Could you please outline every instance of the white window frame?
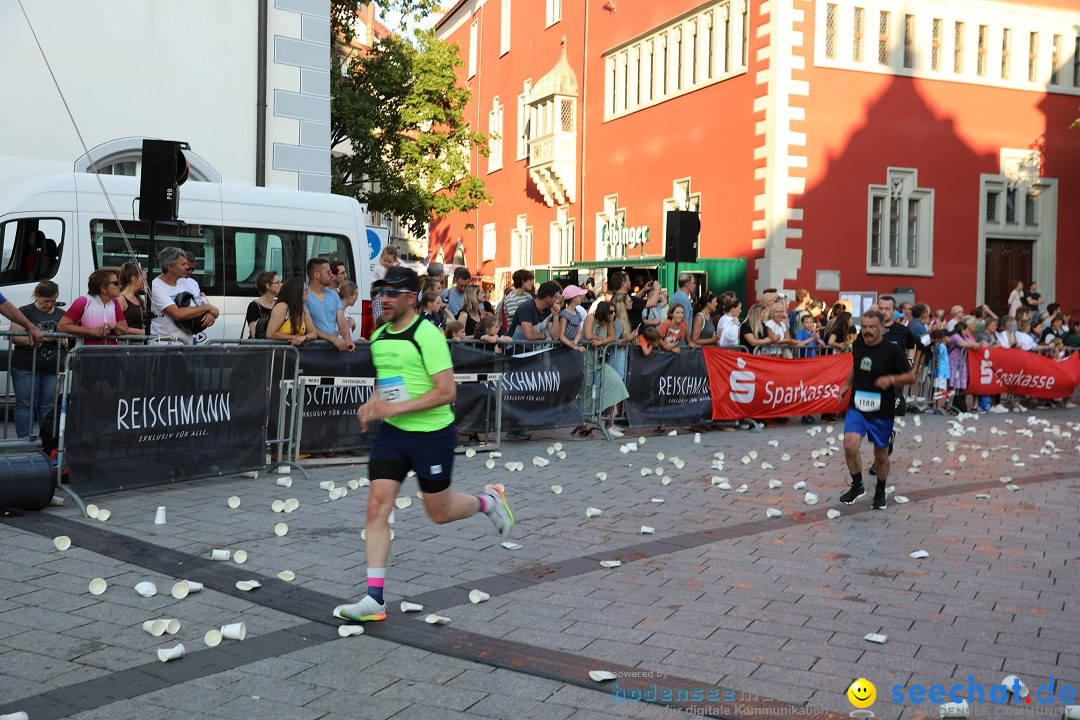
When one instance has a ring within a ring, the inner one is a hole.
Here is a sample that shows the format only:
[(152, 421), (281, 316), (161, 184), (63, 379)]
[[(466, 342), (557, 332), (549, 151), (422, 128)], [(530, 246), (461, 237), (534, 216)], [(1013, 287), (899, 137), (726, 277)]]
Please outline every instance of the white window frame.
[(492, 108), (488, 114), (488, 141), (489, 145), (488, 166), (488, 174), (503, 168), (504, 126), (504, 107), (499, 101), (499, 96), (493, 96)]
[(481, 253), (481, 262), (494, 261), (496, 260), (497, 241), (496, 224), (495, 222), (484, 224), (483, 229)]
[(528, 156), (528, 143), (532, 128), (532, 113), (528, 104), (528, 99), (531, 88), (531, 77), (523, 82), (523, 92), (517, 98), (516, 155), (516, 160), (525, 160)]
[(512, 0), (502, 0), (501, 6), (500, 29), (500, 57), (506, 54), (510, 51), (511, 39), (511, 4)]
[(517, 215), (515, 228), (511, 231), (510, 258), (510, 266), (517, 268), (528, 268), (532, 266), (533, 248), (533, 227), (528, 225), (527, 214)]
[(549, 27), (561, 21), (562, 11), (562, 0), (546, 0), (545, 28)]
[(476, 76), (478, 60), (478, 32), (479, 20), (475, 20), (470, 24), (469, 35), (468, 64), (468, 79)]
[(745, 0), (717, 0), (688, 14), (674, 19), (604, 53), (605, 121), (612, 120), (698, 90), (747, 72)]
[(556, 219), (550, 223), (550, 245), (549, 250), (551, 266), (561, 266), (568, 265), (574, 262), (576, 221), (569, 215), (569, 205), (560, 205), (556, 210)]
[[(866, 269), (867, 274), (933, 277), (934, 189), (918, 187), (918, 169), (889, 167), (887, 171), (887, 182), (883, 185), (872, 185), (868, 186), (867, 207)], [(918, 208), (915, 244), (916, 260), (914, 267), (907, 265), (907, 252), (909, 245), (909, 201), (917, 201)], [(882, 200), (881, 244), (879, 265), (873, 264), (874, 207), (876, 199)], [(899, 265), (891, 264), (889, 249), (893, 235), (891, 227), (891, 204), (894, 199), (899, 201), (899, 217), (896, 241), (899, 253)]]

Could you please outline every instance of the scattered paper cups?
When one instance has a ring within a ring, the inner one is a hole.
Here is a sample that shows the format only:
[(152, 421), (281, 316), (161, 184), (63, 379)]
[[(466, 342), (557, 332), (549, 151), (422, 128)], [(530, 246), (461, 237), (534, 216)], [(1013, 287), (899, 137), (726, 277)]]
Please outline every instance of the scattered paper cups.
[(1017, 683), (1019, 687), (1019, 697), (1024, 698), (1028, 697), (1029, 691), (1026, 685), (1015, 675), (1010, 675), (1001, 680), (1001, 685), (1005, 686), (1009, 694), (1015, 694)]
[(295, 498), (290, 498), (285, 501), (285, 504), (283, 510), (286, 513), (290, 513), (298, 509), (299, 505), (299, 501)]
[(598, 516), (602, 514), (602, 510), (598, 508), (592, 507), (587, 507), (586, 512), (586, 517), (594, 517)]
[(181, 581), (174, 584), (171, 589), (171, 595), (176, 599), (185, 599), (191, 591), (191, 589), (187, 581)]
[(605, 481), (607, 478), (607, 473), (602, 471), (597, 473), (596, 474), (596, 478), (601, 481)]
[(469, 599), (471, 603), (476, 604), (487, 601), (491, 595), (478, 589), (475, 589), (469, 592)]
[(166, 524), (166, 506), (158, 506), (156, 510), (154, 523), (158, 525), (162, 525)]
[(211, 559), (214, 561), (227, 561), (230, 559), (231, 553), (228, 549), (212, 549)]
[(158, 657), (161, 662), (167, 662), (184, 657), (185, 651), (184, 644), (180, 643), (175, 646), (176, 647), (158, 649), (157, 653)]
[(800, 482), (796, 482), (793, 486), (793, 489), (797, 491), (804, 489), (806, 485), (805, 481), (798, 481)]
[(287, 534), (289, 530), (288, 525), (283, 522), (281, 523), (277, 523), (274, 527), (274, 532), (276, 536), (281, 537)]
[(271, 508), (273, 512), (278, 513), (282, 512), (285, 507), (285, 501), (280, 500), (276, 500), (272, 502)]
[(812, 506), (817, 504), (818, 500), (818, 496), (811, 492), (806, 492), (804, 496), (804, 502), (808, 505)]
[(234, 586), (239, 590), (246, 592), (250, 591), (261, 586), (255, 581), (237, 581)]
[(143, 597), (151, 597), (157, 594), (157, 589), (155, 584), (149, 581), (145, 581), (137, 584), (135, 587), (136, 592)]
[(100, 509), (96, 519), (103, 522), (108, 520), (111, 516), (111, 511), (104, 509)]
[(359, 625), (340, 625), (338, 628), (338, 633), (341, 638), (359, 635), (364, 633), (363, 627)]
[(329, 491), (335, 489), (335, 482), (331, 480), (326, 480), (328, 481), (323, 481), (319, 483), (319, 487), (324, 490)]
[(239, 507), (241, 503), (240, 497), (236, 496), (232, 496), (228, 498), (227, 502), (228, 508), (235, 509)]
[(291, 466), (285, 465), (281, 465), (276, 469), (275, 474), (282, 475), (291, 475)]
[(829, 509), (827, 512), (827, 517), (830, 519), (835, 519), (841, 516), (841, 511), (834, 509)]
[(286, 570), (278, 573), (277, 576), (280, 580), (287, 582), (292, 582), (296, 576), (294, 572)]
[(774, 478), (769, 480), (768, 485), (770, 489), (776, 489), (782, 487), (782, 481)]
[(412, 502), (412, 498), (408, 496), (398, 497), (395, 501), (395, 506), (400, 509), (405, 509), (411, 506)]
[(222, 626), (221, 631), (223, 638), (232, 640), (243, 641), (246, 636), (246, 625), (242, 622), (237, 623), (233, 623)]
[(475, 449), (471, 448), (468, 448), (465, 453), (465, 454), (467, 458), (471, 458), (475, 457), (476, 453)]
[(233, 553), (233, 560), (238, 564), (242, 564), (246, 562), (248, 558), (248, 553), (243, 550), (238, 550)]
[(71, 540), (69, 536), (63, 535), (55, 538), (54, 537), (53, 544), (55, 548), (60, 551), (64, 551), (70, 548), (71, 544)]
[(292, 484), (292, 478), (288, 476), (282, 476), (277, 478), (275, 482), (277, 486), (288, 488), (291, 488)]
[(94, 578), (89, 585), (89, 592), (93, 595), (97, 596), (103, 594), (107, 588), (107, 582), (102, 578)]
[(360, 484), (359, 480), (355, 479), (350, 479), (347, 484), (350, 489), (355, 491), (360, 488)]
[(205, 633), (203, 640), (208, 647), (217, 647), (222, 641), (222, 634), (220, 630), (216, 629), (211, 629)]
[(87, 516), (92, 519), (96, 519), (100, 511), (99, 507), (95, 504), (88, 504), (85, 511)]
[(441, 625), (450, 623), (450, 618), (433, 613), (426, 616), (425, 621), (429, 624), (437, 624)]
[(150, 620), (143, 622), (142, 629), (153, 636), (158, 637), (164, 634), (166, 630), (166, 624), (164, 620), (159, 619), (155, 620)]
[(406, 601), (402, 601), (400, 605), (400, 609), (402, 613), (419, 612), (423, 610), (423, 605)]

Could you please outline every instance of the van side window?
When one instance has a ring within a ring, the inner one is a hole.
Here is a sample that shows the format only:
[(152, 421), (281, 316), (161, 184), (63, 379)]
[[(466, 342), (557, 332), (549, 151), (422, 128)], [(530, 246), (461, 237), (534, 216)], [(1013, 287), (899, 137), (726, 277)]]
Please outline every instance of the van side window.
[(22, 218), (0, 224), (0, 286), (22, 283), (32, 283), (53, 278), (59, 268), (64, 240), (64, 222), (57, 218)]
[(308, 258), (323, 257), (329, 260), (340, 260), (345, 263), (348, 277), (354, 278), (349, 241), (345, 237), (334, 235), (319, 235), (272, 229), (242, 229), (225, 227), (225, 248), (231, 248), (228, 261), (230, 265), (227, 271), (226, 293), (232, 295), (258, 295), (254, 281), (259, 273), (269, 270), (277, 272), (282, 279), (299, 278), (306, 282), (305, 268)]
[[(163, 248), (173, 246), (194, 254), (196, 258), (193, 279), (198, 282), (203, 292), (208, 295), (223, 295), (223, 276), (220, 260), (222, 249), (222, 233), (220, 227), (192, 224), (177, 225), (158, 223), (155, 228), (155, 254)], [(132, 260), (117, 223), (111, 220), (92, 220), (91, 227), (95, 268), (106, 267), (117, 268)], [(148, 260), (149, 246), (149, 224), (133, 221), (123, 221), (123, 229), (138, 261), (152, 279), (162, 272), (155, 257), (152, 262)]]

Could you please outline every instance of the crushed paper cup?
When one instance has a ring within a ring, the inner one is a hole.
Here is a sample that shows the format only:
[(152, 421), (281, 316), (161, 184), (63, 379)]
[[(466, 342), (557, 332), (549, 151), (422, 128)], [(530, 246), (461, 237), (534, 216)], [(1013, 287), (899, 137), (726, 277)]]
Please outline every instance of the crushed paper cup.
[(975, 499), (990, 499), (991, 495), (988, 493), (977, 493), (975, 497), (977, 498)]
[(1019, 490), (1021, 488), (1017, 485), (1013, 484), (1009, 484), (1004, 487), (1009, 490), (1014, 492)]
[(236, 496), (232, 496), (228, 498), (227, 502), (228, 508), (235, 509), (239, 507), (241, 503), (240, 497)]
[(918, 550), (910, 553), (910, 557), (914, 559), (924, 559), (929, 557), (929, 553), (924, 550)]
[(782, 516), (782, 511), (778, 509), (774, 508), (768, 508), (766, 511), (766, 516), (770, 518), (774, 518)]
[(478, 589), (475, 589), (469, 592), (469, 599), (472, 604), (478, 604), (486, 601), (491, 598), (489, 594)]
[(735, 492), (740, 493), (745, 493), (748, 489), (748, 485), (744, 484), (735, 489)]
[(655, 504), (661, 504), (665, 502), (664, 498), (660, 498), (654, 497), (655, 498), (651, 498), (651, 502)]
[(274, 528), (274, 532), (276, 536), (281, 537), (287, 534), (289, 530), (288, 525), (283, 522), (275, 524)]
[(331, 501), (339, 499), (343, 497), (341, 489), (334, 489), (328, 490), (328, 496)]
[(653, 469), (649, 468), (641, 468), (640, 473), (642, 477), (648, 476), (653, 474)]
[(557, 495), (562, 493), (564, 491), (563, 490), (562, 486), (558, 485), (552, 485), (550, 488), (552, 493)]
[(565, 460), (567, 456), (567, 455), (566, 451), (565, 451), (559, 450), (561, 451), (557, 451), (556, 456), (557, 457), (561, 460)]
[(591, 506), (586, 508), (586, 517), (593, 517), (601, 515), (602, 510)]
[(546, 467), (550, 464), (550, 460), (546, 458), (539, 456), (534, 456), (532, 461), (535, 466), (540, 467)]
[(328, 481), (323, 481), (319, 483), (320, 489), (327, 491), (335, 490), (335, 482), (332, 480), (326, 480)]
[(761, 469), (764, 470), (769, 470), (774, 468), (774, 466), (770, 463), (766, 462), (762, 462), (761, 465)]
[(671, 430), (666, 434), (670, 437), (674, 437), (678, 434), (677, 430)]
[(603, 670), (593, 670), (588, 672), (590, 679), (596, 682), (602, 682), (616, 679), (617, 677), (614, 673)]
[(292, 484), (292, 478), (288, 476), (281, 476), (276, 479), (276, 485), (282, 487), (291, 488)]
[(108, 520), (111, 516), (111, 511), (104, 509), (100, 509), (96, 519), (103, 522)]
[(65, 535), (61, 535), (53, 539), (53, 544), (56, 549), (60, 551), (64, 551), (70, 548), (72, 543), (70, 537)]
[(363, 627), (359, 625), (342, 625), (338, 626), (338, 635), (343, 638), (353, 636), (360, 635), (364, 633)]
[(623, 444), (620, 448), (620, 453), (624, 454), (628, 454), (630, 451), (628, 446)]
[(731, 490), (732, 488), (731, 483), (724, 481), (717, 484), (718, 489), (723, 490)]
[(359, 487), (366, 487), (370, 486), (370, 480), (366, 477), (359, 477), (358, 480)]
[(774, 478), (769, 480), (768, 485), (770, 489), (776, 489), (782, 487), (782, 481)]
[(214, 561), (227, 561), (230, 559), (231, 553), (228, 549), (213, 549), (211, 559)]
[(766, 443), (770, 446), (775, 448), (779, 446), (779, 441), (774, 439), (775, 440), (771, 440)]
[(829, 509), (826, 514), (829, 519), (835, 519), (841, 516), (841, 511), (834, 509)]
[(400, 602), (400, 609), (402, 613), (418, 612), (422, 611), (424, 606), (421, 604), (404, 601)]
[(450, 623), (450, 618), (433, 613), (425, 617), (425, 621), (429, 624), (437, 624), (441, 625)]
[(642, 525), (639, 530), (639, 534), (654, 534), (655, 530), (654, 528), (648, 526)]
[(54, 495), (50, 501), (50, 506), (63, 506), (64, 502), (64, 497), (59, 495)]
[(796, 482), (793, 486), (793, 490), (794, 490), (798, 491), (803, 489), (807, 486), (805, 481), (798, 481), (800, 482)]
[(510, 541), (506, 541), (500, 544), (502, 547), (509, 550), (516, 550), (521, 549), (521, 545)]
[(786, 453), (781, 456), (781, 461), (786, 462), (790, 461), (791, 459), (791, 455), (787, 453)]
[(695, 433), (693, 442), (699, 444), (701, 443), (701, 434), (699, 433)]
[(959, 702), (950, 702), (939, 705), (938, 712), (938, 716), (943, 719), (957, 719), (970, 717), (970, 709), (966, 699)]
[(909, 502), (909, 498), (905, 496), (897, 495), (893, 498), (896, 503), (901, 504), (905, 504)]
[(29, 720), (29, 715), (24, 711), (18, 711), (7, 714), (0, 715), (0, 720)]
[(296, 577), (295, 573), (291, 571), (285, 570), (277, 573), (277, 577), (281, 580), (287, 582), (292, 582)]
[(104, 593), (107, 588), (107, 582), (102, 578), (94, 578), (89, 585), (89, 592), (93, 595), (100, 595)]
[(1019, 697), (1024, 698), (1028, 697), (1029, 691), (1026, 685), (1015, 675), (1009, 675), (1002, 680), (1000, 684), (1006, 688), (1009, 695), (1014, 695), (1016, 689), (1015, 685), (1019, 682)]
[(285, 501), (280, 500), (276, 500), (272, 502), (271, 508), (273, 512), (278, 513), (282, 512), (285, 507)]
[(137, 584), (135, 587), (136, 592), (143, 597), (151, 597), (157, 594), (157, 589), (154, 583), (148, 581), (144, 581)]
[(876, 633), (871, 633), (864, 636), (864, 640), (875, 643), (880, 644), (884, 644), (887, 640), (887, 635)]
[(600, 565), (605, 568), (613, 568), (621, 566), (621, 561), (617, 560), (604, 560), (600, 561)]
[(259, 586), (252, 583), (252, 581), (239, 581), (235, 583), (235, 587), (239, 590), (246, 592), (250, 591), (254, 589)]
[(172, 660), (178, 659), (183, 657), (185, 653), (184, 645), (181, 643), (171, 648), (163, 648), (157, 650), (157, 656), (161, 662), (168, 662)]
[(248, 557), (248, 553), (243, 550), (238, 550), (233, 553), (233, 561), (238, 564), (243, 564), (247, 561)]
[(806, 492), (804, 496), (804, 500), (805, 504), (812, 506), (817, 504), (818, 500), (819, 499), (817, 495), (811, 492)]
[(1064, 713), (1064, 718), (1067, 720), (1080, 720), (1080, 705), (1066, 705)]
[(100, 511), (99, 507), (95, 504), (88, 504), (85, 511), (87, 516), (92, 519), (96, 519)]
[(814, 462), (813, 465), (816, 468), (823, 468), (827, 467), (827, 464), (823, 462)]
[(411, 506), (412, 502), (412, 498), (408, 496), (398, 497), (395, 501), (395, 506), (400, 509), (405, 509)]

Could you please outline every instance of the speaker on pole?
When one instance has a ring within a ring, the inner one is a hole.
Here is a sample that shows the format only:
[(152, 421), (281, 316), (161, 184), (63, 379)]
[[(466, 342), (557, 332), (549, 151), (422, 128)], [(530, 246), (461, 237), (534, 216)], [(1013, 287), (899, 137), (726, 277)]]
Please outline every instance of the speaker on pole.
[(179, 186), (187, 180), (189, 172), (189, 163), (181, 150), (189, 148), (189, 144), (182, 142), (143, 139), (140, 186), (139, 219), (147, 222), (176, 220), (178, 213)]
[(693, 263), (698, 261), (698, 249), (700, 226), (699, 214), (695, 211), (689, 211), (669, 210), (667, 214), (667, 220), (665, 254), (665, 261), (676, 263)]

